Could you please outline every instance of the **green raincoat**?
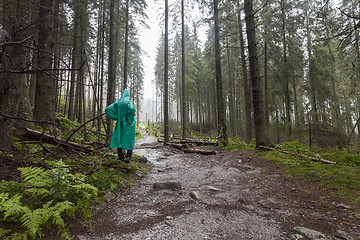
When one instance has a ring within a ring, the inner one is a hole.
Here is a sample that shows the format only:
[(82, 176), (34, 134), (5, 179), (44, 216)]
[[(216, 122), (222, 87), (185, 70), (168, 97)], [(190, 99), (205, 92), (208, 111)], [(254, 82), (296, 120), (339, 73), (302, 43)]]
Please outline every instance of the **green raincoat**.
[(131, 101), (130, 96), (126, 88), (122, 94), (120, 99), (107, 107), (106, 106), (105, 112), (109, 118), (113, 120), (117, 120), (115, 128), (113, 132), (110, 147), (113, 148), (121, 148), (127, 150), (131, 150), (134, 148), (135, 138), (135, 115), (136, 109)]

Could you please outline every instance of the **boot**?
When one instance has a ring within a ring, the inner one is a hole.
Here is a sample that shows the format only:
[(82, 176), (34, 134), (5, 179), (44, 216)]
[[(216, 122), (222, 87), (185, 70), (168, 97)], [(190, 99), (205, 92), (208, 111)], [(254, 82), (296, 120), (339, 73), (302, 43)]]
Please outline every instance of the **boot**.
[(130, 163), (130, 162), (132, 155), (132, 150), (127, 150), (126, 158), (125, 162)]
[(118, 154), (118, 156), (119, 160), (125, 162), (124, 157), (124, 153), (122, 148), (117, 148)]

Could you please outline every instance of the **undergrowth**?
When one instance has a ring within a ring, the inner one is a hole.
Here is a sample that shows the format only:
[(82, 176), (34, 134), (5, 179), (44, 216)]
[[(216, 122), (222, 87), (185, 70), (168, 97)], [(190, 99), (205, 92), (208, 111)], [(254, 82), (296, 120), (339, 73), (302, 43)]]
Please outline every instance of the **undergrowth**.
[(288, 142), (277, 145), (276, 147), (287, 151), (318, 158), (329, 160), (338, 163), (334, 165), (326, 164), (308, 159), (309, 158), (298, 157), (276, 151), (265, 152), (266, 158), (273, 160), (278, 164), (283, 167), (285, 175), (289, 177), (298, 177), (318, 182), (328, 189), (332, 194), (340, 198), (344, 198), (349, 199), (352, 203), (356, 205), (360, 204), (360, 155), (352, 148), (339, 149), (335, 148), (327, 149), (323, 149), (316, 147), (309, 147), (297, 142)]
[[(285, 176), (306, 179), (322, 184), (327, 189), (335, 196), (341, 198), (346, 198), (355, 205), (360, 206), (360, 156), (357, 148), (351, 147), (341, 148), (343, 149), (333, 148), (324, 149), (317, 147), (310, 147), (295, 141), (293, 142), (286, 142), (275, 146), (275, 149), (280, 149), (307, 156), (329, 160), (338, 163), (334, 165), (325, 164), (320, 162), (310, 160), (309, 158), (299, 157), (279, 152), (275, 150), (261, 153), (265, 158), (273, 161), (283, 169)], [(234, 151), (250, 149), (255, 149), (255, 143), (246, 144), (246, 143), (237, 139), (229, 139), (229, 144), (222, 149)]]
[[(41, 145), (34, 142), (24, 142), (17, 138), (16, 145), (18, 152), (10, 153), (0, 152), (0, 158), (12, 158), (22, 165), (29, 165), (17, 169), (12, 175), (19, 176), (10, 181), (1, 180), (0, 185), (0, 239), (38, 239), (45, 236), (47, 232), (56, 229), (57, 234), (64, 239), (70, 239), (69, 227), (66, 219), (75, 219), (85, 225), (90, 226), (95, 204), (102, 204), (106, 193), (115, 193), (122, 189), (126, 189), (135, 185), (140, 175), (145, 175), (147, 171), (146, 167), (140, 162), (141, 158), (134, 154), (130, 165), (118, 161), (116, 152), (108, 150), (99, 151), (95, 150), (88, 154), (66, 154), (57, 147), (49, 144), (42, 144), (54, 154), (46, 153)], [(105, 142), (104, 138), (105, 134), (104, 129), (100, 135), (95, 133), (95, 129), (91, 130), (91, 123), (84, 137), (84, 131), (80, 130), (72, 137), (71, 141), (78, 142)], [(58, 114), (56, 120), (58, 127), (58, 137), (65, 138), (80, 126), (77, 122), (73, 122)], [(142, 137), (140, 130), (136, 128), (136, 140)]]

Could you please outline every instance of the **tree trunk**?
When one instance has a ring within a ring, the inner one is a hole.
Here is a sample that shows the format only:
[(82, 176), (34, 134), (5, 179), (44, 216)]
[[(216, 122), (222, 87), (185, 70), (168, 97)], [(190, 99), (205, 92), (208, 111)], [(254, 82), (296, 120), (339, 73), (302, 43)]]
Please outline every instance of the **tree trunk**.
[[(53, 41), (54, 31), (53, 0), (41, 0), (39, 8), (39, 32), (38, 47), (39, 47), (37, 59), (38, 59), (38, 69), (52, 69), (53, 58), (52, 54), (54, 51), (54, 43)], [(39, 120), (54, 122), (55, 116), (55, 81), (53, 76), (51, 76), (49, 72), (38, 72), (36, 76), (36, 91), (35, 98), (34, 119)], [(45, 130), (52, 130), (53, 126), (45, 123), (46, 124), (38, 124)]]
[(169, 117), (168, 104), (169, 106), (168, 97), (168, 0), (165, 0), (165, 29), (164, 38), (165, 36), (164, 47), (164, 97), (163, 101), (164, 107), (163, 106), (164, 112), (164, 144), (168, 143), (169, 141)]
[(259, 64), (257, 54), (256, 44), (255, 23), (254, 18), (253, 5), (252, 0), (244, 0), (245, 8), (245, 17), (247, 33), (249, 54), (250, 70), (253, 98), (254, 120), (255, 129), (256, 145), (258, 149), (261, 145), (266, 146), (270, 143), (268, 139), (267, 134), (264, 118), (263, 103), (263, 99), (260, 81), (259, 70)]
[(281, 35), (282, 33), (283, 54), (283, 83), (285, 95), (286, 116), (286, 124), (288, 132), (288, 136), (290, 137), (292, 133), (291, 116), (290, 96), (289, 85), (288, 66), (287, 53), (286, 32), (286, 25), (285, 0), (281, 0), (280, 5), (281, 3), (281, 7), (282, 15), (281, 13), (282, 25), (282, 30)]
[[(32, 118), (32, 113), (28, 93), (26, 74), (18, 74), (7, 72), (0, 75), (0, 112), (8, 115), (27, 118), (27, 119)], [(4, 29), (8, 31), (12, 41), (16, 42), (24, 40), (31, 35), (31, 28), (26, 28), (23, 26), (27, 26), (29, 17), (29, 3), (23, 1), (3, 0), (3, 17), (2, 21)], [(26, 58), (29, 50), (28, 48), (24, 48), (19, 44), (17, 44), (1, 49), (0, 70), (5, 71), (13, 70), (14, 71), (19, 71), (28, 68)], [(24, 125), (23, 121), (7, 119), (0, 117), (0, 149), (9, 149), (13, 148), (13, 144), (12, 131), (8, 131), (15, 126)]]
[(265, 19), (264, 28), (264, 93), (265, 99), (264, 106), (265, 116), (265, 120), (266, 128), (269, 129), (269, 99), (268, 80), (268, 49), (267, 30), (267, 23)]
[(233, 138), (236, 134), (235, 129), (235, 119), (234, 114), (235, 116), (235, 111), (234, 104), (235, 106), (234, 99), (234, 88), (235, 88), (234, 84), (233, 71), (232, 66), (232, 62), (230, 56), (230, 48), (229, 43), (228, 36), (226, 36), (226, 40), (227, 58), (228, 69), (229, 85), (230, 85), (228, 90), (229, 96), (229, 110), (230, 124), (230, 128), (232, 136)]
[[(109, 44), (108, 77), (107, 101), (107, 107), (115, 101), (115, 80), (116, 76), (115, 57), (115, 4), (115, 0), (111, 0), (110, 3), (110, 25)], [(106, 117), (107, 126), (107, 130), (106, 139), (109, 144), (111, 141), (112, 134), (113, 130), (113, 121), (108, 117)]]
[[(79, 67), (78, 54), (79, 56), (79, 39), (78, 32), (80, 27), (79, 26), (80, 23), (79, 18), (80, 16), (78, 3), (74, 3), (74, 21), (73, 32), (72, 53), (72, 68), (75, 68), (74, 69)], [(75, 119), (75, 111), (74, 107), (75, 91), (76, 81), (78, 73), (77, 71), (72, 71), (71, 74), (71, 79), (69, 96), (68, 117), (71, 121)]]
[(186, 138), (187, 118), (186, 100), (185, 77), (185, 32), (184, 13), (184, 0), (181, 0), (181, 21), (182, 29), (181, 38), (182, 51), (181, 49), (182, 55), (182, 64), (181, 68), (182, 76), (182, 94), (181, 92), (182, 100), (182, 136), (184, 140)]
[(213, 0), (214, 8), (214, 22), (215, 20), (214, 26), (215, 42), (214, 40), (215, 46), (215, 63), (216, 85), (217, 112), (218, 122), (218, 134), (220, 142), (225, 146), (228, 144), (227, 130), (226, 121), (226, 110), (224, 100), (223, 92), (223, 88), (221, 64), (220, 37), (219, 21), (218, 16), (218, 0)]
[[(249, 85), (249, 81), (247, 71), (245, 51), (245, 47), (243, 33), (242, 23), (241, 18), (241, 13), (239, 9), (238, 14), (239, 34), (240, 34), (239, 38), (240, 42), (241, 58), (243, 77), (243, 85), (245, 101), (245, 131), (245, 141), (246, 143), (250, 143), (252, 139), (252, 129), (251, 108), (251, 91)], [(239, 1), (238, 3), (238, 7), (240, 5)]]
[(124, 84), (123, 89), (127, 88), (128, 86), (128, 82), (127, 84), (128, 78), (127, 80), (128, 70), (128, 61), (129, 43), (128, 45), (129, 39), (129, 0), (126, 0), (125, 19), (125, 37), (124, 56), (124, 70), (123, 68), (124, 74), (124, 80), (123, 78)]

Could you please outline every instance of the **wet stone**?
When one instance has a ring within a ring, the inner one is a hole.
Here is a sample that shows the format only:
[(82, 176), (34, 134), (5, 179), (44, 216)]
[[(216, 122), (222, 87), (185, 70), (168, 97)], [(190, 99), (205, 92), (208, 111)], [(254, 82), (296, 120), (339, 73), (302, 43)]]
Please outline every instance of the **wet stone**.
[(165, 182), (159, 183), (161, 182), (157, 182), (153, 184), (153, 188), (155, 189), (162, 190), (173, 190), (173, 191), (177, 190), (181, 190), (182, 188), (181, 183), (179, 182)]
[(343, 231), (339, 230), (337, 230), (335, 236), (340, 239), (345, 240), (353, 240), (353, 238), (349, 237), (347, 233)]
[(195, 200), (203, 201), (204, 200), (204, 196), (202, 196), (199, 192), (193, 191), (189, 193), (189, 196)]
[(292, 229), (295, 233), (300, 234), (310, 239), (311, 240), (329, 240), (329, 238), (320, 232), (310, 229), (301, 226), (297, 226)]
[(214, 192), (218, 191), (221, 191), (221, 189), (211, 186), (206, 186), (206, 189), (210, 191), (216, 191)]
[(337, 208), (340, 208), (348, 210), (351, 209), (351, 206), (349, 206), (341, 203), (337, 205)]

